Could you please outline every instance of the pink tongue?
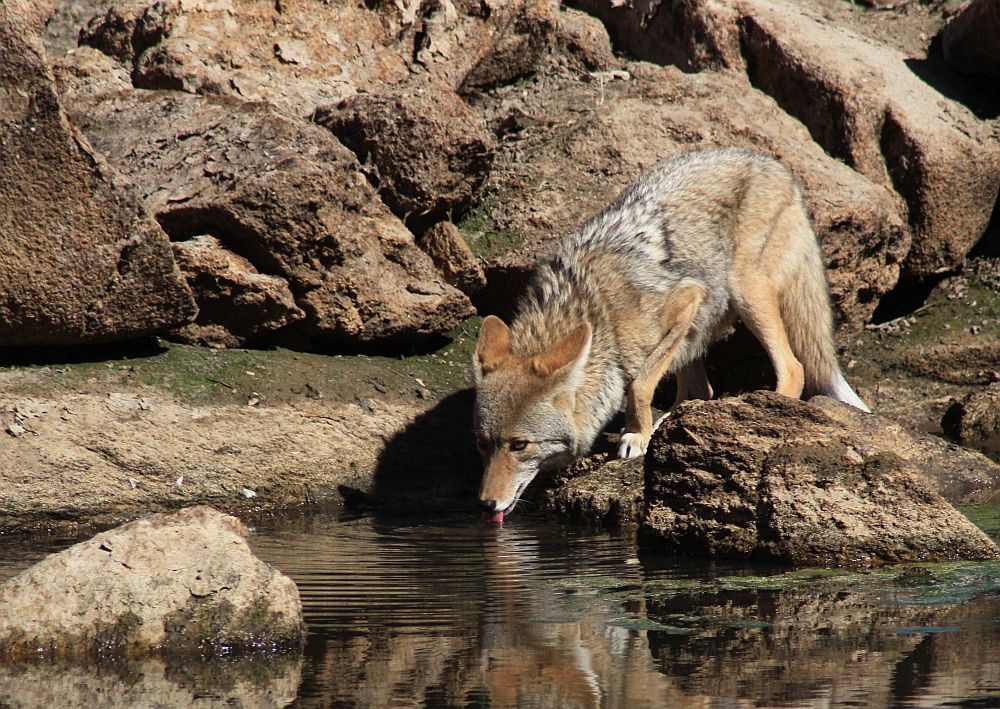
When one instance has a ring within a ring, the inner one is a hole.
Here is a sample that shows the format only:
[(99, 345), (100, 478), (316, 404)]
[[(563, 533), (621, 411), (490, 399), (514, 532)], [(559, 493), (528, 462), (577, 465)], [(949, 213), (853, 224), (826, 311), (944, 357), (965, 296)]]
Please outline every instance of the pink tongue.
[(497, 511), (492, 513), (484, 512), (483, 515), (483, 520), (484, 522), (488, 521), (494, 524), (502, 524), (504, 519), (504, 511)]

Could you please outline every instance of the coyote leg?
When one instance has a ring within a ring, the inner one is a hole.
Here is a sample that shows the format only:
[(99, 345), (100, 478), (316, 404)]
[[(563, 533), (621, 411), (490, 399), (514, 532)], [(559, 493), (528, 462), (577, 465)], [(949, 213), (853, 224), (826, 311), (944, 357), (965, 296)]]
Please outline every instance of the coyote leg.
[(668, 369), (689, 330), (694, 320), (697, 310), (705, 295), (704, 290), (696, 286), (684, 286), (670, 293), (660, 319), (667, 332), (647, 358), (640, 371), (629, 385), (626, 394), (625, 431), (622, 435), (619, 450), (619, 458), (635, 458), (644, 454), (653, 430), (651, 403), (657, 384)]
[(677, 385), (677, 393), (671, 410), (675, 409), (685, 400), (693, 399), (710, 400), (714, 393), (709, 382), (703, 359), (699, 359), (693, 361), (678, 371), (676, 375)]
[(777, 379), (776, 392), (794, 398), (800, 398), (804, 387), (804, 374), (803, 367), (791, 349), (779, 305), (777, 291), (769, 284), (754, 284), (743, 289), (742, 296), (734, 305), (738, 315), (766, 350), (774, 368)]

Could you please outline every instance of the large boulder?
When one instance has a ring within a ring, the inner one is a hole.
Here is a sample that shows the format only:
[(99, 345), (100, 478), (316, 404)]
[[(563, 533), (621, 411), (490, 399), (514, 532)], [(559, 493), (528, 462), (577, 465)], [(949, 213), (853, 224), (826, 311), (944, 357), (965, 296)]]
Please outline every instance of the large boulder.
[(287, 114), (308, 118), (317, 106), (334, 104), (354, 93), (404, 81), (413, 73), (427, 73), (457, 89), (472, 90), (495, 83), (510, 81), (532, 71), (554, 33), (554, 12), (547, 0), (523, 0), (485, 5), (473, 2), (391, 2), (378, 0), (368, 3), (250, 0), (168, 0), (164, 2), (120, 0), (83, 30), (81, 41), (128, 62), (136, 87), (236, 96), (251, 100), (266, 100)]
[(918, 277), (957, 269), (986, 229), (1000, 184), (1000, 146), (990, 129), (961, 104), (944, 96), (915, 72), (906, 53), (861, 36), (824, 18), (820, 10), (789, 0), (742, 0), (735, 4), (704, 0), (683, 0), (675, 3), (641, 0), (582, 0), (581, 6), (605, 19), (622, 49), (640, 58), (692, 70), (723, 66), (747, 75), (755, 86), (772, 96), (783, 109), (804, 123), (820, 146), (876, 183), (897, 191), (906, 202), (915, 242), (906, 263), (907, 272)]
[(825, 149), (874, 181), (894, 188), (907, 202), (914, 243), (906, 260), (906, 270), (919, 277), (958, 269), (987, 228), (1000, 186), (1000, 144), (987, 126), (960, 103), (947, 99), (911, 69), (905, 54), (824, 22), (821, 16), (806, 12), (780, 0), (743, 0), (739, 25), (750, 80), (775, 98), (780, 105), (807, 125), (815, 138)]
[(738, 399), (685, 403), (655, 433), (645, 460), (645, 515), (641, 532), (645, 547), (669, 552), (743, 558), (750, 557), (796, 564), (860, 564), (1000, 558), (1000, 549), (936, 492), (919, 467), (867, 436), (854, 433), (814, 405), (768, 392), (760, 392)]
[(34, 657), (87, 659), (116, 654), (136, 655), (160, 651), (193, 655), (298, 649), (305, 638), (301, 604), (295, 582), (256, 557), (248, 545), (248, 529), (236, 519), (204, 506), (188, 508), (173, 514), (157, 514), (98, 535), (45, 559), (0, 586), (0, 657), (14, 660)]
[(0, 5), (0, 163), (0, 236), (3, 242), (0, 269), (0, 340), (5, 345), (73, 344), (125, 339), (163, 331), (191, 320), (197, 311), (192, 296), (172, 258), (167, 238), (129, 186), (72, 125), (59, 102), (55, 82), (36, 31), (44, 20), (46, 2), (36, 8), (20, 0)]
[(357, 94), (332, 107), (316, 109), (314, 120), (332, 131), (342, 143), (355, 152), (386, 205), (409, 226), (419, 231), (451, 214), (465, 211), (472, 202), (492, 166), (494, 140), (481, 117), (473, 113), (451, 88), (444, 84), (429, 82), (409, 82), (372, 93)]
[[(414, 345), (447, 332), (472, 311), (467, 297), (441, 279), (427, 255), (418, 248), (411, 232), (388, 210), (366, 178), (355, 156), (322, 127), (281, 115), (266, 104), (216, 96), (199, 96), (173, 91), (110, 90), (110, 59), (83, 47), (67, 57), (60, 72), (72, 101), (72, 117), (100, 150), (134, 181), (145, 203), (176, 242), (207, 233), (217, 238), (226, 248), (248, 260), (259, 273), (284, 279), (305, 316), (298, 328), (316, 345), (343, 348)], [(85, 76), (94, 75), (97, 88), (89, 91)]]
[(514, 303), (510, 291), (518, 288), (538, 257), (560, 236), (576, 228), (611, 201), (621, 189), (662, 158), (682, 150), (735, 145), (771, 154), (787, 165), (803, 185), (814, 228), (821, 242), (835, 308), (846, 331), (855, 332), (870, 318), (881, 296), (896, 286), (901, 261), (909, 248), (909, 235), (902, 216), (905, 208), (894, 194), (825, 154), (799, 122), (789, 117), (772, 99), (748, 85), (744, 77), (710, 72), (688, 75), (674, 68), (630, 62), (625, 70), (538, 84), (531, 91), (501, 93), (493, 108), (495, 122), (511, 124), (511, 116), (520, 118), (515, 138), (504, 142), (498, 149), (495, 169), (488, 182), (487, 220), (467, 218), (459, 224), (475, 250), (498, 234), (509, 245), (490, 255), (488, 271), (490, 283), (480, 301), (484, 309), (500, 311)]
[(941, 45), (945, 60), (960, 72), (996, 78), (1000, 78), (1000, 44), (996, 41), (1000, 33), (1000, 4), (994, 0), (972, 0), (940, 32)]

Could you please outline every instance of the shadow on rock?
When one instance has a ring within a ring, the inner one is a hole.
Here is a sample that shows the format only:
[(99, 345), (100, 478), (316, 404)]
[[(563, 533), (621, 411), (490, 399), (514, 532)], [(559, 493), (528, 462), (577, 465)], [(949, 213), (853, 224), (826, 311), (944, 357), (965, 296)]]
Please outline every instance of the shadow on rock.
[(370, 495), (354, 489), (340, 488), (348, 505), (389, 510), (394, 512), (453, 511), (471, 511), (475, 509), (475, 496), (481, 472), (481, 462), (475, 450), (472, 429), (474, 390), (468, 389), (449, 395), (432, 408), (418, 416), (401, 431), (388, 440), (378, 461)]

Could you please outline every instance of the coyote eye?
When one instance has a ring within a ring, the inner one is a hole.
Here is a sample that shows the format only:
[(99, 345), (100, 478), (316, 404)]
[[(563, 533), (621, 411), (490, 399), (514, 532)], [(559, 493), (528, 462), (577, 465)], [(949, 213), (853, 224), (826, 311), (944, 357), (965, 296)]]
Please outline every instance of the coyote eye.
[(512, 439), (509, 443), (509, 447), (511, 451), (517, 452), (525, 450), (528, 445), (529, 441), (522, 439)]

